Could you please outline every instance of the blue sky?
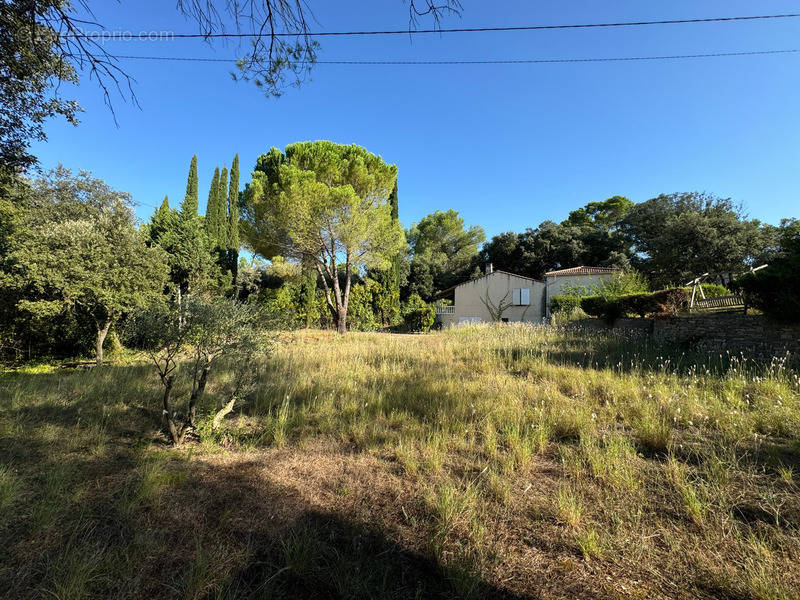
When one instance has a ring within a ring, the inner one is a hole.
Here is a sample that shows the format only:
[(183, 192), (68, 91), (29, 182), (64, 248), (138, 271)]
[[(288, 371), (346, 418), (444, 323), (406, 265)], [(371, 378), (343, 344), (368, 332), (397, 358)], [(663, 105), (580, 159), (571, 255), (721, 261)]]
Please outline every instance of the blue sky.
[[(741, 201), (751, 216), (771, 223), (800, 212), (800, 54), (620, 63), (486, 66), (316, 66), (310, 83), (269, 100), (251, 84), (232, 82), (228, 64), (125, 61), (124, 66), (133, 75), (141, 109), (116, 98), (117, 128), (94, 82), (86, 80), (73, 93), (86, 110), (77, 129), (59, 120), (48, 123), (49, 141), (33, 147), (46, 169), (60, 162), (72, 169), (87, 169), (117, 188), (131, 193), (144, 220), (167, 193), (174, 206), (182, 199), (190, 157), (198, 154), (202, 207), (215, 165), (228, 165), (237, 151), (242, 162), (242, 187), (259, 153), (297, 141), (322, 139), (359, 144), (399, 166), (400, 216), (406, 226), (437, 209), (455, 208), (469, 224), (482, 224), (489, 236), (565, 218), (571, 209), (620, 193), (639, 203), (660, 193), (700, 190)], [(593, 30), (499, 33), (323, 39), (319, 59), (465, 60), (643, 56), (800, 48), (800, 18), (774, 21)], [(800, 2), (720, 0), (564, 0), (559, 2), (463, 0), (463, 17), (447, 19), (445, 28), (647, 20), (800, 12)], [(319, 30), (394, 29), (408, 26), (407, 5), (400, 0), (310, 0)], [(97, 18), (107, 29), (197, 31), (174, 11), (174, 2), (144, 0), (122, 3), (93, 1)], [(169, 42), (110, 42), (106, 48), (118, 54), (224, 58), (237, 56), (237, 47), (178, 40)]]

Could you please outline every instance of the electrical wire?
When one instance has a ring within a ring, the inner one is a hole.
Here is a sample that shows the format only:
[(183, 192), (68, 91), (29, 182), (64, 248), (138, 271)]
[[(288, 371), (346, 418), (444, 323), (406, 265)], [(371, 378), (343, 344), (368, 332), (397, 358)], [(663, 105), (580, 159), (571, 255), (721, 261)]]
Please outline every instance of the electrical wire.
[[(276, 32), (271, 34), (259, 33), (171, 33), (163, 39), (203, 39), (236, 38), (287, 37), (327, 37), (350, 36), (405, 35), (428, 34), (532, 31), (632, 27), (667, 25), (713, 23), (722, 23), (799, 18), (800, 13), (700, 18), (598, 23), (539, 25), (495, 27), (449, 28), (360, 31), (312, 32)], [(63, 37), (91, 38), (119, 32), (102, 31), (84, 34), (68, 33)], [(117, 41), (158, 41), (133, 36), (129, 39), (121, 38), (111, 38)]]
[[(769, 55), (795, 54), (800, 53), (800, 49), (783, 49), (777, 50), (749, 51), (650, 56), (612, 57), (568, 58), (544, 59), (508, 59), (486, 60), (326, 60), (298, 64), (321, 65), (396, 66), (477, 65), (552, 64), (587, 63), (649, 61), (691, 59)], [(170, 57), (148, 56), (118, 55), (117, 59), (136, 60), (223, 63), (236, 64), (239, 59), (190, 57)]]

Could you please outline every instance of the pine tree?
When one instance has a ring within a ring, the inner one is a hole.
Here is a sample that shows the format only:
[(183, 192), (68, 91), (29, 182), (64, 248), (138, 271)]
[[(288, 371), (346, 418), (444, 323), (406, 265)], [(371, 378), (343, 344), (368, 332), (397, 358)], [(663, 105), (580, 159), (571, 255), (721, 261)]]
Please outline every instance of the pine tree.
[(220, 231), (219, 210), (219, 180), (220, 174), (218, 166), (215, 170), (210, 186), (205, 217), (205, 226), (206, 232), (212, 247), (216, 248), (218, 245)]
[(197, 216), (198, 212), (198, 185), (197, 162), (197, 157), (195, 154), (191, 159), (189, 175), (187, 182), (185, 197), (181, 205), (180, 210), (181, 215), (185, 218), (192, 218)]

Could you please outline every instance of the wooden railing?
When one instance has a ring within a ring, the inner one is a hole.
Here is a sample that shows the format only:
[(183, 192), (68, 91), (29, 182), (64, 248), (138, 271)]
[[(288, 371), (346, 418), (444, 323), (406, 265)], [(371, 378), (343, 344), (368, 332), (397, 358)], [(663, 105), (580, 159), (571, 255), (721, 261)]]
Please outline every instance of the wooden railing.
[(455, 314), (455, 306), (451, 305), (443, 306), (438, 306), (437, 304), (436, 311), (436, 315), (451, 315)]
[(744, 300), (741, 296), (735, 295), (725, 296), (695, 300), (694, 304), (694, 308), (705, 309), (738, 308), (743, 308), (745, 305)]

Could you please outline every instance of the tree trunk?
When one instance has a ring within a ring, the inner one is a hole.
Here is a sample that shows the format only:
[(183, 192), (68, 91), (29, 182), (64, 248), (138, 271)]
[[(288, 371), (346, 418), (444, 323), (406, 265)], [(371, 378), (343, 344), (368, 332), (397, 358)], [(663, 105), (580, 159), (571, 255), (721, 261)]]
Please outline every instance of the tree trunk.
[(203, 368), (197, 384), (193, 390), (190, 398), (189, 405), (188, 424), (192, 427), (196, 427), (196, 404), (198, 399), (203, 395), (211, 365), (207, 363)]
[(176, 445), (180, 444), (182, 437), (174, 421), (170, 406), (170, 399), (173, 382), (173, 378), (172, 375), (162, 378), (165, 388), (162, 403), (162, 415), (173, 442)]
[(102, 327), (98, 327), (96, 345), (96, 361), (97, 365), (103, 365), (103, 345), (109, 330), (112, 323), (112, 319), (108, 318)]
[(337, 332), (340, 334), (345, 334), (347, 331), (346, 324), (346, 320), (347, 310), (343, 307), (339, 307), (337, 311)]
[(236, 396), (233, 396), (227, 404), (220, 410), (216, 414), (213, 420), (212, 425), (212, 430), (217, 430), (225, 417), (233, 410), (236, 400)]

